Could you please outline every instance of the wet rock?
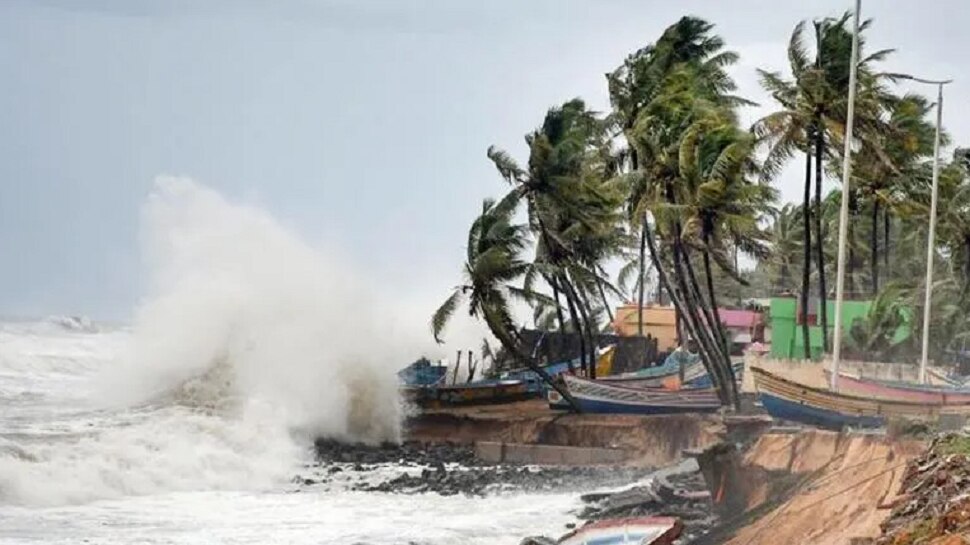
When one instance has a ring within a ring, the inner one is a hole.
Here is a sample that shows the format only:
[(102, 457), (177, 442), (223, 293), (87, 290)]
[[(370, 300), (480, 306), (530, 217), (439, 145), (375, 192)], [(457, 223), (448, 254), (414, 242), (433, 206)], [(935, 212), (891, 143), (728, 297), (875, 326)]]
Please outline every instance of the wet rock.
[(542, 536), (533, 536), (531, 537), (527, 537), (520, 541), (520, 545), (555, 545), (558, 541)]

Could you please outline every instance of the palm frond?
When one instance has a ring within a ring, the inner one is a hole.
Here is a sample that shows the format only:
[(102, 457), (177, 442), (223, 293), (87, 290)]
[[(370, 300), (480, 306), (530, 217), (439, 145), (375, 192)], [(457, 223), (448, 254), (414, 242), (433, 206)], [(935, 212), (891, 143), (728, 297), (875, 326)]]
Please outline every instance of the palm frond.
[(431, 328), (434, 338), (437, 343), (442, 344), (441, 334), (460, 303), (462, 299), (462, 288), (456, 288), (454, 292), (450, 295), (434, 313), (431, 322)]

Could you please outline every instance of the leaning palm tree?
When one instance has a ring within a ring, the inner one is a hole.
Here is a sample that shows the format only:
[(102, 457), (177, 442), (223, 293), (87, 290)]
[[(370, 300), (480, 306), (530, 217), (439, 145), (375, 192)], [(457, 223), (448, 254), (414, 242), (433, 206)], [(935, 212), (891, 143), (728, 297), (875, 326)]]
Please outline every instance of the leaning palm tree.
[[(729, 248), (738, 248), (760, 260), (769, 255), (768, 236), (758, 224), (767, 215), (776, 196), (776, 190), (765, 184), (750, 182), (748, 175), (756, 173), (757, 167), (753, 160), (754, 140), (750, 134), (739, 129), (733, 116), (722, 112), (715, 112), (707, 118), (694, 124), (684, 135), (679, 150), (680, 172), (681, 210), (685, 218), (684, 237), (688, 244), (701, 250), (708, 296), (713, 313), (713, 321), (720, 326), (721, 322), (713, 280), (712, 261), (716, 262), (719, 268), (742, 284), (747, 283), (728, 256)], [(720, 342), (727, 344), (726, 337), (720, 333)]]
[(621, 157), (630, 176), (627, 209), (630, 232), (639, 233), (638, 286), (638, 335), (643, 336), (643, 313), (646, 267), (646, 246), (647, 227), (642, 202), (653, 199), (652, 188), (647, 180), (636, 172), (647, 165), (636, 141), (637, 124), (643, 114), (684, 67), (688, 67), (697, 76), (693, 78), (695, 95), (716, 104), (730, 107), (750, 103), (733, 95), (736, 86), (726, 69), (738, 61), (738, 54), (725, 50), (724, 39), (712, 33), (713, 25), (697, 17), (685, 17), (667, 28), (655, 44), (643, 48), (630, 55), (622, 65), (607, 75), (610, 97), (613, 110), (610, 119), (628, 143), (626, 149), (622, 150)]
[(512, 192), (520, 196), (526, 204), (529, 225), (537, 240), (535, 260), (527, 283), (530, 287), (539, 276), (552, 288), (557, 309), (561, 293), (580, 339), (581, 360), (591, 376), (595, 377), (595, 336), (599, 329), (592, 302), (599, 298), (608, 312), (607, 290), (616, 292), (603, 271), (602, 263), (618, 253), (623, 244), (624, 232), (618, 226), (619, 208), (622, 196), (616, 184), (607, 180), (612, 177), (613, 167), (602, 123), (578, 98), (548, 111), (541, 127), (526, 136), (530, 154), (527, 167), (523, 168), (505, 152), (492, 147), (487, 152), (500, 173), (513, 187)]
[(519, 331), (512, 316), (511, 305), (513, 300), (532, 301), (537, 295), (514, 285), (513, 282), (522, 278), (532, 265), (521, 258), (527, 245), (528, 227), (513, 222), (518, 199), (514, 193), (498, 202), (486, 198), (483, 204), (482, 211), (469, 230), (467, 253), (463, 271), (464, 283), (455, 287), (453, 292), (435, 312), (431, 321), (432, 332), (436, 341), (440, 343), (443, 330), (461, 303), (467, 301), (469, 315), (483, 321), (508, 354), (541, 377), (544, 381), (559, 392), (578, 412), (578, 405), (569, 393), (530, 357), (522, 352)]
[[(641, 161), (641, 167), (628, 175), (632, 186), (641, 188), (635, 216), (652, 216), (656, 218), (656, 229), (652, 230), (644, 223), (645, 244), (660, 281), (670, 296), (684, 329), (698, 345), (702, 360), (716, 382), (723, 403), (738, 406), (736, 384), (732, 377), (730, 357), (709, 298), (702, 294), (691, 258), (691, 246), (684, 241), (685, 213), (694, 197), (681, 173), (681, 151), (687, 141), (710, 130), (709, 124), (714, 112), (718, 112), (730, 124), (735, 122), (732, 112), (727, 108), (696, 94), (698, 72), (683, 64), (675, 72), (658, 95), (643, 109), (631, 135)], [(658, 254), (658, 248), (650, 239), (654, 233), (670, 249), (668, 261)]]

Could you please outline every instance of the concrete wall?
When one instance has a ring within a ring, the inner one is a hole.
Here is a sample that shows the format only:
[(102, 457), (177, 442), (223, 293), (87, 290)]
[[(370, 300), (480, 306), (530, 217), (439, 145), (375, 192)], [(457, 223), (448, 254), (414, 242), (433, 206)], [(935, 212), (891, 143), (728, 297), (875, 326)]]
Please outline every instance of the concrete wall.
[[(831, 369), (831, 360), (827, 359), (819, 361), (780, 359), (748, 353), (744, 359), (745, 369), (742, 382), (742, 393), (755, 393), (753, 373), (749, 372), (750, 366), (756, 366), (793, 381), (810, 386), (825, 388), (829, 384), (826, 371)], [(914, 382), (918, 381), (918, 368), (916, 364), (903, 364), (841, 360), (840, 365), (840, 372), (880, 380)]]

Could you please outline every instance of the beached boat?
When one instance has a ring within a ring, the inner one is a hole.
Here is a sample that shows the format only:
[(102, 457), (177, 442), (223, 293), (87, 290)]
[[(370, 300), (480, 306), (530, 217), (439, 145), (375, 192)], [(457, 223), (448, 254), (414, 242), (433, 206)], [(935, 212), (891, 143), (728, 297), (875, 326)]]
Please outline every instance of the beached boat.
[[(545, 397), (548, 386), (538, 374), (526, 367), (504, 373), (501, 378), (508, 380), (521, 380), (527, 383), (529, 391)], [(615, 346), (611, 345), (598, 350), (597, 362), (596, 366), (597, 376), (607, 375), (611, 370)], [(544, 371), (552, 377), (556, 377), (573, 369), (578, 369), (582, 363), (579, 357), (570, 361), (551, 364), (543, 367)]]
[[(665, 364), (660, 366), (642, 369), (638, 371), (616, 375), (599, 377), (598, 380), (624, 386), (647, 387), (677, 389), (680, 385), (680, 365), (676, 363), (672, 365)], [(698, 361), (686, 364), (684, 368), (684, 382), (694, 380), (707, 374), (702, 364)]]
[[(547, 387), (545, 381), (535, 372), (529, 369), (518, 369), (520, 370), (509, 371), (502, 375), (502, 380), (519, 380), (526, 383), (528, 391), (540, 395), (544, 395)], [(579, 364), (578, 360), (567, 362), (563, 362), (545, 366), (542, 369), (552, 377), (556, 377), (567, 372), (572, 368), (576, 368)]]
[[(839, 373), (838, 392), (856, 396), (888, 400), (899, 400), (919, 403), (942, 404), (965, 404), (970, 403), (970, 390), (951, 387), (927, 385), (910, 383), (882, 381), (864, 378), (845, 373)], [(830, 372), (826, 370), (826, 376), (831, 377)]]
[[(684, 365), (684, 378), (682, 382), (679, 377), (679, 367), (674, 372), (664, 376), (652, 378), (644, 378), (636, 373), (603, 377), (599, 380), (620, 385), (645, 388), (664, 388), (670, 390), (677, 390), (687, 388), (710, 388), (714, 385), (712, 380), (703, 364), (699, 360)], [(733, 367), (736, 378), (740, 379), (740, 375), (743, 370), (743, 363), (735, 363)]]
[(400, 381), (407, 386), (424, 386), (438, 383), (443, 381), (448, 367), (441, 365), (435, 365), (426, 359), (422, 358), (397, 372)]
[(517, 380), (483, 380), (464, 384), (450, 385), (437, 385), (402, 388), (405, 398), (412, 402), (425, 407), (434, 407), (460, 405), (493, 404), (520, 401), (535, 396), (529, 392), (527, 384), (523, 381)]
[(970, 404), (948, 404), (879, 399), (838, 393), (793, 382), (756, 367), (752, 367), (751, 371), (763, 406), (772, 417), (833, 429), (840, 429), (846, 426), (865, 427), (879, 427), (885, 424), (887, 418), (899, 417), (926, 420), (935, 420), (941, 415), (957, 415), (970, 416)]
[[(717, 410), (721, 405), (715, 389), (690, 389), (675, 391), (653, 388), (641, 388), (585, 379), (566, 374), (562, 376), (565, 385), (569, 392), (577, 402), (581, 411), (589, 413), (622, 414), (660, 414), (694, 412), (709, 412)], [(558, 392), (551, 390), (548, 394), (550, 408), (559, 409), (568, 408), (568, 404), (562, 398)]]
[(611, 519), (590, 523), (566, 535), (559, 540), (558, 545), (669, 545), (680, 536), (683, 528), (682, 524), (678, 519), (671, 517), (637, 517), (633, 518)]

